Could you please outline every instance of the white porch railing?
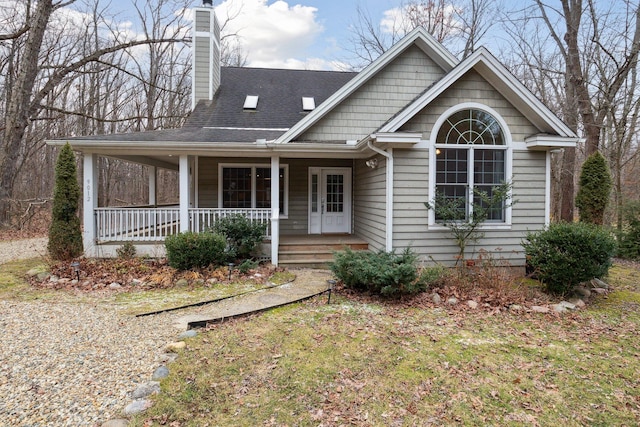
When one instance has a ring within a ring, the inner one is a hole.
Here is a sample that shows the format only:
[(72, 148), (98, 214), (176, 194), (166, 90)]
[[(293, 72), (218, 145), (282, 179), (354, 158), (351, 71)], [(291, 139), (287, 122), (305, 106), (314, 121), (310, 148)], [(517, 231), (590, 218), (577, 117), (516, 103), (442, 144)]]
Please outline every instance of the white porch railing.
[(99, 208), (95, 209), (96, 217), (96, 237), (98, 242), (141, 241), (163, 241), (168, 235), (175, 234), (179, 231), (179, 208), (175, 207), (159, 208), (125, 208), (115, 207), (113, 208)]
[[(128, 208), (115, 207), (111, 208), (95, 208), (96, 232), (96, 239), (98, 243), (110, 242), (141, 241), (149, 242), (158, 241), (164, 241), (167, 236), (178, 233), (180, 229), (180, 212), (178, 207), (152, 208)], [(267, 224), (266, 238), (271, 236), (270, 223), (271, 209), (223, 209), (191, 208), (189, 212), (189, 231), (201, 232), (211, 227), (218, 219), (228, 216), (238, 214), (244, 215), (255, 221)]]
[(215, 222), (222, 218), (238, 214), (246, 216), (253, 222), (267, 224), (265, 237), (270, 239), (271, 233), (270, 227), (271, 209), (220, 209), (198, 208), (189, 209), (190, 223), (189, 231), (197, 232), (201, 232), (213, 226)]

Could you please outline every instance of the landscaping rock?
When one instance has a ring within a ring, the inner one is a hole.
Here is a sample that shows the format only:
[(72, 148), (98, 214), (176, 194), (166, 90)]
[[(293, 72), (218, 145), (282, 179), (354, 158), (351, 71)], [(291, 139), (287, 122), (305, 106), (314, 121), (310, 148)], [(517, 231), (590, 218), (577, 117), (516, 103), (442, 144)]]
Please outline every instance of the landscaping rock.
[(432, 300), (434, 304), (441, 304), (442, 300), (439, 294), (437, 293), (433, 293), (431, 297)]
[(551, 309), (549, 307), (545, 306), (532, 306), (531, 309), (531, 311), (544, 314), (549, 313)]
[(41, 282), (50, 278), (50, 273), (48, 272), (39, 272), (41, 273), (37, 273), (36, 277), (38, 281), (42, 281)]
[(608, 290), (611, 287), (607, 283), (597, 278), (594, 278), (592, 281), (594, 287)]
[(138, 414), (144, 411), (152, 406), (152, 401), (145, 399), (137, 399), (125, 407), (124, 412), (125, 415), (130, 416)]
[(458, 304), (459, 300), (458, 299), (454, 297), (451, 297), (447, 299), (447, 304), (451, 305), (455, 305)]
[(165, 353), (160, 356), (160, 358), (161, 362), (166, 363), (171, 363), (175, 361), (178, 357), (178, 354), (174, 353)]
[(572, 304), (577, 308), (584, 308), (586, 305), (584, 301), (582, 299), (578, 298), (575, 298), (568, 301)]
[(126, 427), (129, 425), (129, 421), (126, 419), (113, 419), (102, 423), (101, 427)]
[(558, 304), (562, 306), (563, 306), (569, 310), (575, 310), (576, 308), (575, 304), (572, 303), (567, 301), (562, 301)]
[(195, 337), (197, 336), (197, 331), (192, 329), (181, 333), (178, 337), (179, 340), (182, 340)]
[(568, 309), (560, 304), (555, 304), (551, 306), (553, 310), (557, 313), (563, 313), (567, 311), (568, 311)]
[(602, 295), (606, 294), (608, 292), (607, 289), (601, 288), (594, 288), (593, 287), (592, 292), (597, 294)]
[(472, 300), (468, 300), (466, 303), (469, 308), (473, 309), (477, 309), (478, 307), (478, 303), (476, 301)]
[(169, 369), (165, 366), (159, 366), (154, 372), (152, 376), (152, 380), (157, 381), (166, 378), (169, 374)]
[(135, 286), (139, 286), (145, 283), (141, 280), (137, 279), (132, 279), (131, 281), (131, 285)]
[(49, 278), (49, 282), (53, 283), (57, 283), (59, 279), (59, 277), (54, 275), (51, 275)]
[(184, 279), (179, 279), (175, 284), (175, 285), (180, 287), (187, 286), (189, 284), (188, 280)]
[(509, 310), (513, 312), (519, 312), (523, 310), (523, 307), (521, 305), (515, 304), (513, 304), (509, 306)]
[(121, 289), (122, 286), (118, 283), (116, 282), (112, 282), (109, 286), (108, 285), (109, 289), (116, 290)]
[(579, 286), (574, 289), (574, 290), (577, 295), (583, 298), (589, 298), (591, 295), (591, 291), (585, 287), (581, 286)]
[(159, 382), (155, 381), (151, 381), (140, 385), (134, 390), (132, 394), (132, 398), (136, 400), (143, 399), (152, 395), (160, 393), (160, 386)]
[(42, 273), (43, 273), (40, 268), (34, 268), (29, 270), (28, 270), (26, 274), (29, 277), (33, 277), (37, 276)]
[(177, 342), (173, 342), (166, 345), (165, 350), (165, 351), (170, 352), (174, 352), (178, 350), (182, 350), (182, 349), (186, 348), (186, 343), (183, 341), (179, 341)]

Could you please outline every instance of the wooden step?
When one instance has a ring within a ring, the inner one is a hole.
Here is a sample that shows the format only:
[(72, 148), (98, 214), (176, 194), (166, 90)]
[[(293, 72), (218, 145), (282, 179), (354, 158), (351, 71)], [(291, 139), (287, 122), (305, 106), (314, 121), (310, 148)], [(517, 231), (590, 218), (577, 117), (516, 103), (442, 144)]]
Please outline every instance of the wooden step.
[(348, 247), (354, 250), (368, 250), (368, 244), (359, 240), (350, 241), (341, 237), (329, 238), (324, 237), (320, 243), (317, 238), (301, 239), (295, 241), (284, 242), (280, 245), (279, 252), (279, 264), (285, 266), (315, 268), (328, 268), (329, 263), (333, 261), (333, 256), (334, 252), (342, 250)]
[(346, 246), (354, 250), (368, 250), (368, 243), (340, 243), (318, 244), (319, 243), (307, 244), (300, 243), (298, 244), (280, 244), (280, 252), (295, 251), (321, 251), (326, 250), (335, 251), (344, 250)]

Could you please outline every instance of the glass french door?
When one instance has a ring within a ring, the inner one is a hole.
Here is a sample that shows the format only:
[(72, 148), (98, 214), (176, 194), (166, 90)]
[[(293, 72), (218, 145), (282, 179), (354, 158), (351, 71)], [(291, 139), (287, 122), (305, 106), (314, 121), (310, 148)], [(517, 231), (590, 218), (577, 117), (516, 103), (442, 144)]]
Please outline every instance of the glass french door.
[(351, 168), (310, 168), (309, 191), (309, 234), (351, 233)]

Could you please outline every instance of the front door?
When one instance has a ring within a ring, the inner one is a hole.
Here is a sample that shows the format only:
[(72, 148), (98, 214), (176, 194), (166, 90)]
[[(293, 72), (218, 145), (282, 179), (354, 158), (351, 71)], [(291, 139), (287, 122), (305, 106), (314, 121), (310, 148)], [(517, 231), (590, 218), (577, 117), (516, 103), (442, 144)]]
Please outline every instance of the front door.
[(351, 168), (310, 168), (309, 191), (309, 234), (351, 233)]

